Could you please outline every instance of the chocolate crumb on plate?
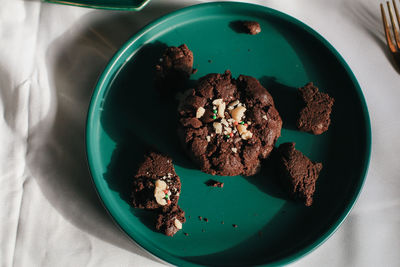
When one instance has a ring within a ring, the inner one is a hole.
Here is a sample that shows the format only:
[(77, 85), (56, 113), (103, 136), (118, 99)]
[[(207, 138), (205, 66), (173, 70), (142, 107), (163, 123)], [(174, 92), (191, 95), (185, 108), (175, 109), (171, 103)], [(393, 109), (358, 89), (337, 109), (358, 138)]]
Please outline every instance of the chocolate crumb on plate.
[(278, 166), (280, 169), (282, 184), (288, 188), (292, 196), (303, 201), (306, 206), (311, 206), (313, 202), (313, 197), (316, 187), (316, 182), (322, 168), (322, 163), (314, 163), (299, 151), (295, 149), (295, 143), (283, 143), (277, 148), (278, 160)]
[(235, 224), (233, 224), (231, 225), (235, 228), (239, 227)]
[(301, 98), (304, 102), (305, 106), (300, 112), (299, 117), (297, 122), (297, 126), (300, 131), (308, 132), (317, 135), (321, 134), (328, 130), (329, 126), (331, 122), (330, 116), (332, 111), (332, 107), (334, 103), (334, 98), (330, 97), (328, 94), (320, 92), (318, 88), (311, 82), (299, 89), (299, 94)]
[(198, 216), (199, 220), (202, 220), (203, 219), (202, 216)]
[(261, 28), (259, 23), (255, 21), (243, 21), (242, 23), (244, 31), (249, 34), (251, 35), (255, 35), (260, 33), (261, 32)]
[(237, 33), (247, 34), (254, 35), (258, 34), (261, 32), (261, 28), (260, 24), (256, 21), (243, 21), (239, 20), (237, 21), (233, 21), (228, 25)]
[(184, 233), (185, 236), (189, 236), (189, 234), (185, 232)]
[(218, 187), (222, 188), (224, 185), (224, 183), (211, 179), (205, 182), (207, 183), (204, 183), (208, 186), (213, 187)]
[(207, 222), (209, 221), (208, 218), (204, 218), (204, 221)]

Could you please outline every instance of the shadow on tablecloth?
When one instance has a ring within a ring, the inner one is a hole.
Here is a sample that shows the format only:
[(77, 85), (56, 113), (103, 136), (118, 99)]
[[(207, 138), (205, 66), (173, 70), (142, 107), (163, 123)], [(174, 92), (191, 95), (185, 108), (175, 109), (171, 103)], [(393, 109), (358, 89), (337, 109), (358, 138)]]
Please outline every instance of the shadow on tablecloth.
[[(350, 1), (344, 1), (342, 7), (342, 11), (345, 16), (350, 18), (356, 26), (370, 35), (374, 42), (376, 42), (388, 60), (396, 70), (396, 71), (400, 73), (400, 70), (397, 66), (390, 52), (385, 39), (385, 35), (382, 22), (381, 14), (379, 6), (379, 2), (376, 3), (376, 9), (371, 10), (370, 6), (362, 1), (357, 1), (359, 2), (356, 6), (354, 3), (350, 3)], [(388, 11), (386, 10), (386, 14), (388, 20), (389, 18)], [(363, 49), (363, 45), (360, 45), (360, 49)]]
[[(28, 162), (29, 167), (45, 196), (54, 207), (69, 221), (77, 227), (104, 241), (137, 254), (155, 260), (151, 256), (138, 246), (131, 243), (113, 223), (110, 217), (102, 206), (94, 189), (86, 163), (85, 148), (85, 127), (87, 110), (92, 92), (98, 77), (108, 62), (121, 45), (126, 41), (137, 31), (152, 20), (164, 14), (183, 7), (183, 5), (172, 5), (155, 1), (140, 12), (93, 11), (88, 13), (76, 22), (69, 31), (63, 34), (50, 45), (46, 54), (46, 63), (49, 67), (49, 81), (51, 86), (52, 98), (55, 114), (50, 115), (34, 128), (30, 134), (29, 150), (32, 154)], [(53, 125), (47, 132), (42, 129)]]

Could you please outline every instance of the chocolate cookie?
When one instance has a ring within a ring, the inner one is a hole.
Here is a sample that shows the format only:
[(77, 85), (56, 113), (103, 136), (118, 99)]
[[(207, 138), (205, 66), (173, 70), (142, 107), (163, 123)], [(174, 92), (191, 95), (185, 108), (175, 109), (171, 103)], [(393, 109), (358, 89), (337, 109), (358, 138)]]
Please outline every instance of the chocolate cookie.
[(172, 160), (168, 157), (155, 152), (149, 152), (145, 157), (143, 162), (140, 166), (134, 178), (133, 184), (132, 203), (134, 208), (147, 209), (151, 210), (161, 208), (167, 206), (172, 206), (177, 205), (181, 188), (181, 184), (180, 179), (177, 175), (172, 164)]
[(301, 111), (297, 122), (297, 126), (299, 130), (312, 133), (316, 135), (322, 134), (323, 132), (327, 131), (331, 121), (330, 116), (332, 109), (334, 99), (327, 94), (319, 92), (318, 88), (311, 82), (299, 89), (300, 96), (306, 105)]
[(259, 23), (255, 21), (242, 21), (242, 25), (244, 32), (249, 33), (247, 34), (255, 35), (261, 32), (261, 28)]
[(166, 208), (163, 208), (159, 213), (156, 222), (156, 229), (168, 236), (172, 236), (176, 233), (181, 229), (182, 229), (182, 224), (186, 221), (185, 216), (185, 212), (178, 206), (170, 206)]
[(280, 145), (277, 151), (278, 166), (283, 180), (284, 185), (288, 186), (290, 192), (294, 197), (304, 201), (306, 206), (311, 206), (313, 202), (313, 196), (316, 186), (316, 182), (322, 168), (322, 163), (314, 163), (299, 151), (295, 149), (295, 143), (285, 143)]
[(191, 50), (185, 45), (187, 44), (183, 44), (178, 47), (171, 46), (166, 49), (160, 59), (160, 63), (156, 67), (156, 85), (158, 89), (165, 93), (169, 93), (173, 90), (178, 90), (183, 88), (187, 80), (193, 72), (193, 54)]
[(210, 74), (200, 78), (195, 89), (189, 90), (180, 104), (179, 112), (180, 122), (180, 133), (185, 147), (204, 172), (216, 175), (224, 175), (228, 176), (241, 175), (254, 175), (259, 170), (260, 160), (268, 156), (281, 132), (282, 121), (274, 105), (274, 101), (266, 89), (253, 77), (241, 75), (235, 80), (231, 76), (231, 72), (227, 71), (223, 74)]

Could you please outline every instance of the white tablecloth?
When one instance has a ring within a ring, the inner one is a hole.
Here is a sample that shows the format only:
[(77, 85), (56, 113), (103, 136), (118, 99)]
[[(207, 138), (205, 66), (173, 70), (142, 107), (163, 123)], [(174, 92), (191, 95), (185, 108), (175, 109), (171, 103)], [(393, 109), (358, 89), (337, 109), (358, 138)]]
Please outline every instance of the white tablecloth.
[[(85, 161), (84, 130), (86, 113), (92, 89), (97, 77), (112, 55), (133, 33), (152, 20), (168, 12), (199, 2), (195, 1), (155, 0), (139, 13), (96, 10), (44, 3), (34, 0), (0, 0), (0, 7), (0, 178), (0, 266), (162, 266), (161, 262), (128, 240), (113, 223), (99, 202), (91, 183)], [(378, 4), (375, 0), (261, 0), (252, 2), (268, 6), (298, 18), (322, 34), (342, 55), (354, 72), (364, 92), (371, 117), (373, 137), (371, 162), (366, 182), (359, 199), (349, 216), (337, 232), (326, 242), (310, 254), (296, 262), (291, 266), (400, 266), (400, 137), (400, 76), (393, 67), (385, 45)]]

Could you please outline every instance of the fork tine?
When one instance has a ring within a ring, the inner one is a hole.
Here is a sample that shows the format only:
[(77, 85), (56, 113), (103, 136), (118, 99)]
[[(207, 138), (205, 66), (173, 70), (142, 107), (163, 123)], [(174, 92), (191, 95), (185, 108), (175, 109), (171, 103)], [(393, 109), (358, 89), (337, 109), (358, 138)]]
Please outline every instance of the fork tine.
[(393, 45), (392, 37), (390, 33), (389, 25), (388, 25), (384, 9), (382, 2), (380, 5), (382, 17), (383, 25), (385, 32), (386, 40), (390, 50), (391, 50), (392, 53), (396, 52), (396, 48), (394, 44)]
[[(398, 25), (400, 28), (400, 18), (397, 6), (395, 0), (392, 0), (396, 16)], [(399, 43), (397, 43), (398, 49), (400, 49)]]
[(390, 18), (392, 26), (394, 38), (397, 45), (397, 48), (400, 49), (400, 38), (398, 33), (397, 28), (392, 11), (392, 9), (389, 2), (387, 0), (387, 6), (389, 13)]

